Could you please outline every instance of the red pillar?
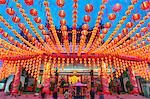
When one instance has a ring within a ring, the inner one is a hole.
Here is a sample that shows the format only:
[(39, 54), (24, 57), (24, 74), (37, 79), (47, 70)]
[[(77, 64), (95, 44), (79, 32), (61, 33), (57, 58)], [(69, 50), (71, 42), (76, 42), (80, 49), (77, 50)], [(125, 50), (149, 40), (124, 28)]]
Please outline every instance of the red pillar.
[(20, 83), (20, 79), (21, 71), (21, 67), (19, 63), (17, 66), (17, 67), (14, 77), (12, 91), (13, 96), (14, 95), (18, 94), (18, 91)]
[(136, 80), (135, 75), (131, 67), (130, 66), (128, 70), (129, 70), (130, 81), (133, 86), (133, 90), (129, 93), (134, 94), (139, 94), (138, 87)]
[(102, 84), (102, 89), (104, 94), (110, 94), (109, 87), (109, 79), (106, 74), (104, 74), (101, 76)]
[(49, 90), (50, 84), (50, 78), (48, 77), (46, 78), (45, 78), (43, 91), (47, 94), (50, 94), (50, 88)]

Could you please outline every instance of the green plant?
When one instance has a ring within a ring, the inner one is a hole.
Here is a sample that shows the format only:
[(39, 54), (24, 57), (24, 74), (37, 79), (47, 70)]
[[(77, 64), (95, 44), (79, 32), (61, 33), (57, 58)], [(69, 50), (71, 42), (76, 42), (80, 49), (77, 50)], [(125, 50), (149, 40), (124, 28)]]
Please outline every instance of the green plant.
[(126, 83), (126, 87), (128, 91), (129, 92), (133, 90), (133, 85), (129, 82), (131, 81), (127, 81)]

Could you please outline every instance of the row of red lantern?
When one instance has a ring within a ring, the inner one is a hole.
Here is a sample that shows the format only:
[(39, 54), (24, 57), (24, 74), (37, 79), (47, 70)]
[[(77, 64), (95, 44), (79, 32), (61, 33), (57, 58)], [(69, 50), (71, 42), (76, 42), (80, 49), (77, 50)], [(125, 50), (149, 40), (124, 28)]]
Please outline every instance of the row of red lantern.
[(60, 51), (60, 52), (64, 52), (64, 51), (61, 45), (57, 35), (55, 26), (54, 26), (52, 17), (50, 13), (50, 8), (48, 6), (49, 2), (48, 4), (48, 1), (44, 1), (44, 4), (47, 17), (49, 21), (50, 26), (49, 30), (51, 30), (57, 45)]
[[(96, 23), (93, 29), (92, 34), (88, 43), (87, 44), (87, 45), (84, 50), (84, 52), (88, 52), (88, 51), (90, 47), (91, 46), (93, 41), (98, 31), (98, 29), (100, 24), (101, 18), (102, 20), (101, 16), (103, 15), (103, 11), (105, 8), (105, 4), (106, 3), (108, 2), (104, 2), (104, 5), (103, 3), (100, 7), (100, 11), (98, 12), (98, 16), (96, 22)], [(107, 26), (104, 28), (110, 28), (111, 27), (109, 23), (108, 23), (104, 26)], [(101, 41), (100, 37), (98, 40), (99, 42), (97, 43), (93, 43), (94, 44), (96, 44), (99, 45), (97, 44), (101, 42)], [(102, 36), (102, 35), (101, 34), (101, 36)], [(97, 46), (95, 46), (95, 47), (96, 47)], [(93, 45), (93, 46), (94, 46), (94, 45)]]
[[(117, 32), (121, 26), (127, 18), (127, 15), (128, 17), (131, 13), (131, 9), (132, 11), (134, 9), (134, 5), (129, 5), (128, 10), (124, 13), (126, 13), (126, 16), (123, 16), (119, 22), (119, 23), (116, 27), (115, 29), (106, 41), (101, 47), (94, 51), (92, 52), (96, 53), (100, 53), (109, 48), (108, 46), (107, 46), (110, 41), (111, 41), (113, 37)], [(136, 4), (136, 2), (133, 3)]]

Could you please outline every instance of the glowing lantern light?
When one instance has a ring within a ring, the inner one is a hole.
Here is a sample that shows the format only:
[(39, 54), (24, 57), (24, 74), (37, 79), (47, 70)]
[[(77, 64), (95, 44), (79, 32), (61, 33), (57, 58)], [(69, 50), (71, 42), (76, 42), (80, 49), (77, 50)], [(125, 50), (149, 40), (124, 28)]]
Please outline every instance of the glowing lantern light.
[(3, 37), (7, 38), (8, 37), (8, 33), (5, 32), (1, 35), (3, 35)]
[(35, 0), (25, 0), (23, 1), (27, 4), (26, 5), (30, 6), (33, 5), (34, 1)]
[(33, 36), (29, 33), (28, 32), (27, 36), (30, 40), (32, 37)]
[(136, 37), (139, 38), (141, 37), (141, 34), (140, 33), (136, 33)]
[(82, 29), (84, 30), (88, 30), (89, 27), (88, 24), (84, 24), (83, 26), (82, 24)]
[(104, 38), (104, 34), (100, 34), (100, 38), (103, 39)]
[(150, 22), (148, 22), (148, 26), (150, 29)]
[(76, 8), (78, 8), (78, 4), (76, 3), (74, 3), (73, 6), (74, 10)]
[(43, 28), (45, 27), (41, 24), (37, 27), (41, 30), (45, 29)]
[(18, 25), (20, 29), (22, 29), (26, 26), (22, 23), (19, 23)]
[(150, 42), (150, 37), (147, 37), (147, 41)]
[(59, 6), (61, 9), (63, 7), (65, 3), (64, 0), (57, 0), (56, 2), (57, 6)]
[(48, 1), (44, 1), (44, 5), (47, 6), (49, 5), (49, 2)]
[(123, 28), (122, 31), (123, 34), (127, 34), (128, 33), (128, 29), (127, 28)]
[(148, 30), (148, 28), (144, 27), (141, 29), (141, 32), (146, 33)]
[(26, 36), (29, 32), (29, 30), (25, 28), (24, 27), (23, 32)]
[(9, 14), (11, 16), (15, 14), (15, 11), (11, 8), (7, 8), (6, 10), (7, 14)]
[(110, 28), (111, 27), (111, 23), (109, 22), (108, 22), (103, 26), (106, 28)]
[(143, 40), (141, 43), (142, 46), (145, 46), (146, 44), (145, 40), (144, 42)]
[(138, 1), (139, 0), (132, 0), (132, 4), (136, 4)]
[(119, 34), (118, 37), (118, 39), (121, 39), (123, 35), (121, 34)]
[(20, 18), (16, 16), (12, 18), (12, 20), (15, 24), (16, 23), (20, 22)]
[(0, 4), (5, 4), (6, 2), (6, 0), (0, 0)]
[(102, 34), (106, 34), (108, 31), (108, 30), (104, 28), (102, 31)]
[(63, 18), (67, 15), (66, 14), (64, 10), (60, 10), (58, 14), (59, 16), (59, 17)]
[(149, 3), (146, 1), (142, 3), (140, 7), (142, 10), (148, 10), (149, 8)]
[(30, 13), (32, 16), (37, 16), (38, 15), (38, 11), (37, 13), (36, 9), (32, 9), (31, 8)]
[(46, 30), (42, 30), (42, 34), (45, 35), (47, 34)]
[(89, 22), (91, 18), (90, 17), (89, 15), (85, 15), (84, 17), (84, 21), (87, 22)]
[(128, 22), (126, 25), (127, 28), (130, 28), (134, 25), (133, 22)]
[(93, 7), (94, 8), (92, 4), (87, 4), (85, 7), (85, 11), (89, 13), (93, 11)]
[(61, 26), (62, 25), (66, 25), (66, 21), (67, 20), (63, 19), (61, 20), (60, 21)]
[(1, 35), (4, 31), (1, 27), (0, 29), (0, 33)]
[(10, 36), (9, 35), (8, 40), (11, 42), (15, 41), (14, 40), (14, 38)]
[(111, 13), (110, 15), (109, 13), (108, 19), (110, 20), (114, 20), (116, 17), (117, 16), (113, 13)]
[(115, 12), (119, 12), (122, 8), (122, 6), (118, 3), (114, 5), (113, 10)]
[(134, 14), (132, 17), (132, 18), (134, 21), (138, 21), (140, 19), (141, 15), (139, 14)]
[(36, 23), (40, 23), (41, 21), (41, 19), (39, 17), (35, 17), (37, 18), (34, 18), (34, 20)]

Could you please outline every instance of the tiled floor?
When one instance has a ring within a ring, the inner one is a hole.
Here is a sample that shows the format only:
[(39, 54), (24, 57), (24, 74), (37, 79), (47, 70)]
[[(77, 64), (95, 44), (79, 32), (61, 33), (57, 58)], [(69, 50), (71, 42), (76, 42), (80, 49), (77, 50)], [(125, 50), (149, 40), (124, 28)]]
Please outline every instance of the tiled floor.
[[(139, 95), (135, 96), (135, 95), (124, 94), (120, 95), (114, 95), (116, 94), (112, 95), (107, 95), (103, 96), (106, 97), (103, 99), (150, 99)], [(41, 97), (39, 96), (35, 96), (32, 94), (24, 95), (15, 97), (13, 96), (14, 97), (10, 96), (5, 96), (4, 93), (0, 93), (0, 99), (41, 99)], [(64, 99), (63, 95), (60, 95), (58, 99)], [(54, 99), (50, 96), (48, 96), (44, 99)], [(100, 99), (98, 95), (97, 96), (96, 94), (95, 99)]]

